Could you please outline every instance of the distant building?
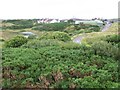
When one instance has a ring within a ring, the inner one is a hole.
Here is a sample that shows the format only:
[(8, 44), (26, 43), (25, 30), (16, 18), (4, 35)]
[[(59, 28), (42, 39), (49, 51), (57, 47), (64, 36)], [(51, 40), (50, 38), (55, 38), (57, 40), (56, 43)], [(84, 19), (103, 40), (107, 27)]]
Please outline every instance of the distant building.
[(75, 21), (75, 24), (80, 24), (81, 23), (86, 24), (95, 25), (102, 26), (103, 24), (104, 23), (100, 20), (81, 20), (79, 21)]
[(61, 21), (58, 19), (51, 19), (45, 18), (47, 19), (40, 19), (36, 22), (39, 23), (59, 23)]

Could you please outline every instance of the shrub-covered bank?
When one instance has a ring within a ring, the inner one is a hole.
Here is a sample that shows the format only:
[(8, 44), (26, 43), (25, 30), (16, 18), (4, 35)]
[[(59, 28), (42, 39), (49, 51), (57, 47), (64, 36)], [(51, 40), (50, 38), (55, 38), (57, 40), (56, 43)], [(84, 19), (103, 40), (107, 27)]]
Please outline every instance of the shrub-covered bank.
[[(2, 61), (3, 67), (3, 87), (20, 88), (71, 88), (117, 88), (118, 86), (118, 61), (115, 59), (113, 54), (109, 53), (106, 54), (102, 53), (95, 53), (95, 50), (98, 51), (100, 50), (93, 49), (93, 46), (80, 45), (72, 46), (75, 48), (69, 48), (64, 45), (62, 46), (54, 46), (40, 47), (36, 49), (30, 48), (11, 48), (3, 49), (2, 53), (3, 53)], [(111, 55), (111, 57), (108, 56)]]
[[(44, 33), (37, 38), (29, 38), (27, 39), (21, 36), (18, 36), (14, 38), (9, 41), (5, 41), (5, 45), (2, 51), (2, 57), (3, 75), (2, 84), (3, 88), (17, 88), (15, 89), (22, 88), (30, 88), (28, 89), (37, 88), (118, 88), (119, 83), (118, 80), (119, 75), (118, 74), (119, 66), (118, 68), (119, 56), (120, 56), (118, 52), (119, 48), (119, 36), (115, 34), (117, 29), (114, 29), (114, 36), (113, 34), (110, 30), (110, 33), (105, 32), (100, 34), (101, 33), (95, 33), (90, 37), (85, 38), (81, 44), (77, 44), (72, 42), (69, 35), (64, 32), (57, 31), (55, 32), (51, 31), (51, 32)], [(64, 30), (69, 31), (69, 28), (74, 31), (74, 27), (69, 27)]]

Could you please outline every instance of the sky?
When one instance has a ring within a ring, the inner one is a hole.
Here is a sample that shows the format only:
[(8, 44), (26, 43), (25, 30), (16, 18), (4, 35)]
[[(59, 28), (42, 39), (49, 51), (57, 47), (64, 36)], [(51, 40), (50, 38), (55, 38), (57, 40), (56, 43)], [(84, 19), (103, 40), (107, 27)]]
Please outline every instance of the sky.
[(109, 19), (114, 18), (118, 18), (118, 4), (119, 0), (0, 0), (0, 19), (31, 19), (48, 18), (56, 18), (61, 19), (76, 18), (87, 19), (91, 19), (96, 17), (97, 18), (104, 18)]

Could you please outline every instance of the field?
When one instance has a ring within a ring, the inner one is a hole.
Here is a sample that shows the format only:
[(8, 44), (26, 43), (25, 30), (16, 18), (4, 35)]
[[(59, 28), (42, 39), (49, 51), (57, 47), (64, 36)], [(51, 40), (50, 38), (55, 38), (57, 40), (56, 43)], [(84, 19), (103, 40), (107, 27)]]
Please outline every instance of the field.
[[(32, 88), (84, 88), (118, 88), (118, 84), (119, 86), (120, 84), (118, 81), (119, 74), (118, 73), (118, 69), (119, 55), (118, 50), (120, 45), (119, 40), (120, 42), (120, 38), (117, 33), (118, 29), (118, 25), (117, 23), (113, 23), (111, 27), (106, 31), (104, 32), (100, 32), (100, 28), (96, 26), (86, 25), (82, 26), (82, 25), (75, 26), (67, 23), (62, 24), (64, 23), (56, 24), (51, 24), (45, 25), (37, 24), (33, 24), (33, 27), (31, 27), (32, 22), (26, 25), (28, 25), (29, 26), (24, 26), (20, 23), (21, 27), (17, 26), (18, 29), (11, 27), (7, 27), (2, 30), (2, 34), (0, 34), (1, 40), (3, 39), (2, 43), (2, 60), (3, 72), (2, 87), (5, 88), (23, 88), (21, 89), (27, 88), (31, 89)], [(37, 34), (38, 38), (26, 38), (20, 35), (21, 34), (19, 33), (25, 31), (29, 31), (34, 33)], [(84, 39), (83, 39), (81, 44), (73, 43), (72, 39), (79, 35), (83, 35), (84, 32)], [(14, 25), (18, 24), (19, 26), (18, 22), (14, 21)], [(21, 20), (19, 23), (22, 22)], [(11, 23), (11, 21), (8, 22)], [(27, 22), (26, 20), (25, 23)]]

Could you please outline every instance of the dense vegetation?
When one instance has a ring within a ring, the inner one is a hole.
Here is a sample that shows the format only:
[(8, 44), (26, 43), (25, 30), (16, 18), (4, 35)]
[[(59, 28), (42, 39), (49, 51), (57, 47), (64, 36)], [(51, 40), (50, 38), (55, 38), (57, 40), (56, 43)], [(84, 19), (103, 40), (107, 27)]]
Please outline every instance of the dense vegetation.
[[(69, 33), (65, 31), (73, 30), (77, 31), (78, 27), (78, 31), (82, 29), (94, 30), (99, 31), (98, 29), (90, 29), (96, 27), (96, 26), (85, 25), (84, 27), (83, 27), (71, 25), (66, 27), (63, 31), (57, 31), (57, 29), (54, 31), (48, 31), (44, 30), (45, 32), (37, 38), (27, 39), (23, 37), (19, 36), (13, 38), (8, 41), (5, 41), (5, 46), (2, 51), (3, 80), (2, 84), (3, 88), (118, 88), (118, 84), (119, 86), (120, 84), (118, 81), (119, 73), (118, 75), (119, 66), (118, 68), (119, 57), (118, 48), (120, 39), (118, 35), (114, 34), (107, 35), (101, 34), (100, 35), (102, 36), (98, 37), (91, 35), (93, 36), (90, 40), (85, 39), (81, 44), (77, 44), (72, 42), (69, 35), (71, 33)], [(74, 34), (73, 31), (72, 34)]]
[(44, 24), (37, 25), (31, 29), (34, 29), (32, 30), (46, 31), (60, 31), (65, 32), (69, 34), (71, 36), (82, 33), (85, 33), (96, 32), (100, 31), (100, 27), (96, 25), (88, 25), (82, 24), (78, 25), (67, 23), (60, 22), (62, 23), (58, 23)]
[(96, 25), (82, 24), (78, 25), (71, 25), (65, 28), (64, 32), (65, 32), (72, 36), (82, 33), (85, 33), (96, 32), (100, 31), (100, 27)]
[(7, 26), (5, 25), (1, 28), (4, 29), (19, 29), (32, 28), (34, 24), (34, 21), (32, 20), (6, 20), (1, 23), (11, 23), (13, 25)]
[(17, 30), (22, 29), (26, 29), (31, 28), (32, 30), (47, 31), (59, 31), (68, 33), (70, 36), (73, 36), (77, 34), (84, 33), (96, 32), (100, 31), (100, 27), (96, 25), (91, 25), (87, 24), (89, 25), (85, 24), (76, 25), (73, 23), (68, 22), (70, 21), (66, 22), (54, 23), (50, 23), (46, 24), (42, 23), (38, 24), (40, 23), (37, 23), (37, 20), (5, 20), (1, 23), (3, 24), (2, 27), (3, 25), (2, 29), (4, 30), (9, 29)]
[[(81, 45), (76, 46), (78, 47), (70, 48), (62, 46), (52, 46), (41, 48), (41, 46), (34, 49), (29, 47), (30, 48), (19, 48), (3, 49), (3, 67), (4, 87), (19, 88), (44, 88), (52, 87), (55, 88), (69, 88), (67, 87), (76, 88), (117, 88), (118, 86), (118, 73), (117, 75), (118, 67), (118, 63), (116, 59), (114, 57), (115, 53), (114, 51), (111, 57), (111, 52), (109, 52), (105, 54), (103, 52), (99, 52), (99, 49), (94, 49), (94, 45), (90, 47), (89, 46)], [(95, 53), (96, 50), (98, 53)], [(98, 45), (100, 44), (95, 44)]]
[(48, 31), (63, 31), (66, 27), (70, 25), (71, 24), (67, 23), (62, 22), (60, 23), (53, 23), (43, 24), (39, 24), (32, 28), (34, 30)]
[(23, 44), (27, 43), (28, 39), (22, 36), (17, 36), (12, 39), (8, 41), (6, 41), (4, 46), (7, 47), (13, 47), (13, 48), (22, 46)]
[(50, 33), (45, 33), (39, 37), (39, 40), (44, 39), (56, 39), (62, 41), (70, 41), (71, 39), (71, 38), (67, 33), (61, 32), (48, 32)]

